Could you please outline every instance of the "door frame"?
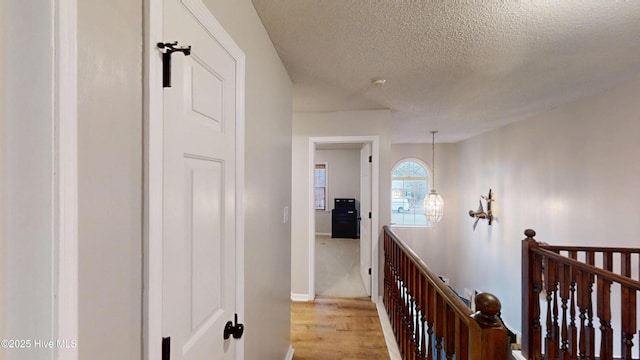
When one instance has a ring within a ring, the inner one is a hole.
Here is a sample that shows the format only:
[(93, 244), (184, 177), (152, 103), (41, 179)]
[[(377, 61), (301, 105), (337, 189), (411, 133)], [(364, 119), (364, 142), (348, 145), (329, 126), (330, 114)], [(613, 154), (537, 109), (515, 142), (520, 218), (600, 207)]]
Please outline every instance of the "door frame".
[(371, 208), (372, 212), (370, 237), (371, 245), (371, 266), (372, 270), (371, 279), (371, 301), (377, 303), (379, 296), (378, 292), (379, 246), (378, 238), (379, 226), (379, 173), (380, 171), (379, 152), (380, 143), (379, 136), (333, 136), (329, 137), (309, 137), (309, 182), (308, 186), (309, 204), (311, 204), (311, 209), (309, 209), (309, 225), (308, 248), (309, 300), (315, 299), (315, 211), (313, 211), (314, 197), (314, 176), (316, 144), (363, 143), (370, 143), (372, 147), (371, 150), (372, 159), (371, 180)]
[[(79, 287), (78, 270), (79, 253), (78, 233), (79, 229), (78, 210), (78, 129), (77, 50), (77, 0), (61, 0), (54, 3), (54, 13), (55, 72), (54, 87), (54, 122), (56, 127), (54, 135), (55, 161), (54, 166), (57, 170), (54, 176), (55, 229), (54, 248), (54, 306), (53, 317), (55, 338), (78, 341), (79, 333), (79, 302), (78, 295)], [(79, 356), (78, 346), (61, 349), (54, 349), (54, 358), (61, 360), (77, 360)]]
[[(359, 176), (360, 184), (360, 222), (359, 226), (360, 230), (360, 237), (362, 238), (364, 228), (370, 240), (373, 238), (372, 232), (373, 228), (371, 219), (367, 214), (373, 214), (372, 207), (372, 149), (371, 143), (363, 143), (360, 152), (360, 172)], [(359, 258), (359, 266), (360, 276), (365, 283), (368, 279), (368, 284), (365, 284), (365, 289), (370, 297), (372, 294), (372, 260), (370, 257), (366, 267), (369, 270), (363, 274), (362, 257)], [(371, 242), (364, 244), (365, 253), (370, 252)], [(366, 173), (367, 182), (366, 180), (363, 188), (363, 173)], [(368, 208), (363, 207), (364, 199), (367, 199)], [(363, 253), (363, 243), (360, 241), (360, 253)], [(368, 193), (363, 194), (363, 189), (368, 190)], [(363, 226), (363, 222), (369, 225), (367, 230), (367, 226)]]
[[(145, 18), (144, 33), (144, 120), (145, 124), (144, 141), (144, 176), (143, 277), (143, 360), (161, 359), (162, 319), (162, 298), (163, 226), (163, 109), (162, 64), (161, 55), (155, 46), (158, 42), (174, 40), (163, 38), (163, 0), (144, 0), (144, 12)], [(244, 317), (244, 201), (245, 147), (244, 140), (245, 126), (245, 55), (201, 0), (180, 0), (197, 10), (198, 14), (205, 17), (205, 27), (236, 60), (236, 200), (236, 312)], [(237, 340), (236, 359), (244, 359), (244, 337)]]

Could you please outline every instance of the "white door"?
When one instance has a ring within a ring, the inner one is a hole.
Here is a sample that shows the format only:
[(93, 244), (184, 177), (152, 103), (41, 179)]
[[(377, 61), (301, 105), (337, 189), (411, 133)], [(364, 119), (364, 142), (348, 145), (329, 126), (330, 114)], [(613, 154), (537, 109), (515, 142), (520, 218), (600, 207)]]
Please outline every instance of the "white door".
[(361, 149), (360, 160), (361, 165), (360, 174), (360, 215), (361, 219), (360, 224), (360, 272), (362, 280), (368, 295), (371, 295), (371, 246), (372, 242), (371, 237), (371, 220), (368, 215), (371, 211), (371, 162), (369, 161), (371, 154), (371, 143), (365, 143)]
[(222, 339), (226, 322), (232, 320), (236, 311), (236, 204), (236, 80), (237, 72), (235, 59), (207, 29), (207, 23), (213, 18), (199, 1), (183, 0), (164, 0), (164, 39), (169, 42), (178, 41), (178, 46), (192, 46), (190, 57), (176, 51), (172, 56), (172, 87), (164, 89), (163, 219), (163, 301), (162, 327), (163, 337), (171, 337), (171, 360), (235, 359), (239, 339)]

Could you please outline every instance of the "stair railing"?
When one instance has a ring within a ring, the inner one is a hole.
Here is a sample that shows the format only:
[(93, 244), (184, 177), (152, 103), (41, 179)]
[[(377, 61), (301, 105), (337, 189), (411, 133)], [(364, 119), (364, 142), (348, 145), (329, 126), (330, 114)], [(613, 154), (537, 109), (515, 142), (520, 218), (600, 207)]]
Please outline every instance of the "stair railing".
[[(632, 279), (632, 268), (638, 266), (639, 249), (602, 247), (556, 246), (540, 243), (535, 240), (535, 231), (527, 229), (522, 245), (522, 353), (529, 360), (550, 359), (593, 359), (610, 360), (619, 357), (626, 360), (634, 359), (632, 352), (634, 335), (637, 331), (637, 295), (640, 290), (640, 281)], [(615, 332), (619, 338), (619, 354), (614, 354), (614, 324), (621, 326)], [(612, 306), (619, 310), (619, 318), (612, 318)]]
[(501, 307), (499, 300), (493, 295), (486, 293), (479, 294), (476, 298), (476, 306), (478, 310), (475, 314), (417, 255), (385, 225), (384, 230), (384, 293), (383, 298), (400, 351), (404, 359), (415, 360), (441, 360), (445, 359), (468, 360), (507, 360), (509, 355), (507, 330), (498, 317)]

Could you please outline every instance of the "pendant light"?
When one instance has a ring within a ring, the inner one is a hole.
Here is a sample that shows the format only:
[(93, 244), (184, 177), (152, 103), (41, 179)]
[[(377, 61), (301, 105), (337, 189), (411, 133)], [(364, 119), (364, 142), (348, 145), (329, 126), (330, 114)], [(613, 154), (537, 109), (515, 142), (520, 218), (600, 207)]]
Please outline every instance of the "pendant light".
[(444, 202), (442, 198), (435, 189), (435, 134), (439, 131), (431, 131), (432, 135), (432, 178), (431, 180), (432, 188), (429, 194), (425, 197), (424, 202), (424, 212), (426, 216), (428, 221), (432, 223), (437, 223), (442, 219), (444, 211)]

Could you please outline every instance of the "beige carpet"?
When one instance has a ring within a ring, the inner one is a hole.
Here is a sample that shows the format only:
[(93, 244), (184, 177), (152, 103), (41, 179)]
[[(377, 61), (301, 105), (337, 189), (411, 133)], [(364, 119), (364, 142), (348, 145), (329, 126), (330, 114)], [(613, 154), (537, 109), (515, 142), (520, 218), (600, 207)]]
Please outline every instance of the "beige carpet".
[(359, 267), (359, 249), (360, 251), (359, 239), (349, 239), (335, 238), (333, 239), (329, 236), (316, 236), (315, 262), (316, 266), (315, 277), (316, 296), (325, 298), (329, 297), (350, 298), (368, 297), (360, 276)]

